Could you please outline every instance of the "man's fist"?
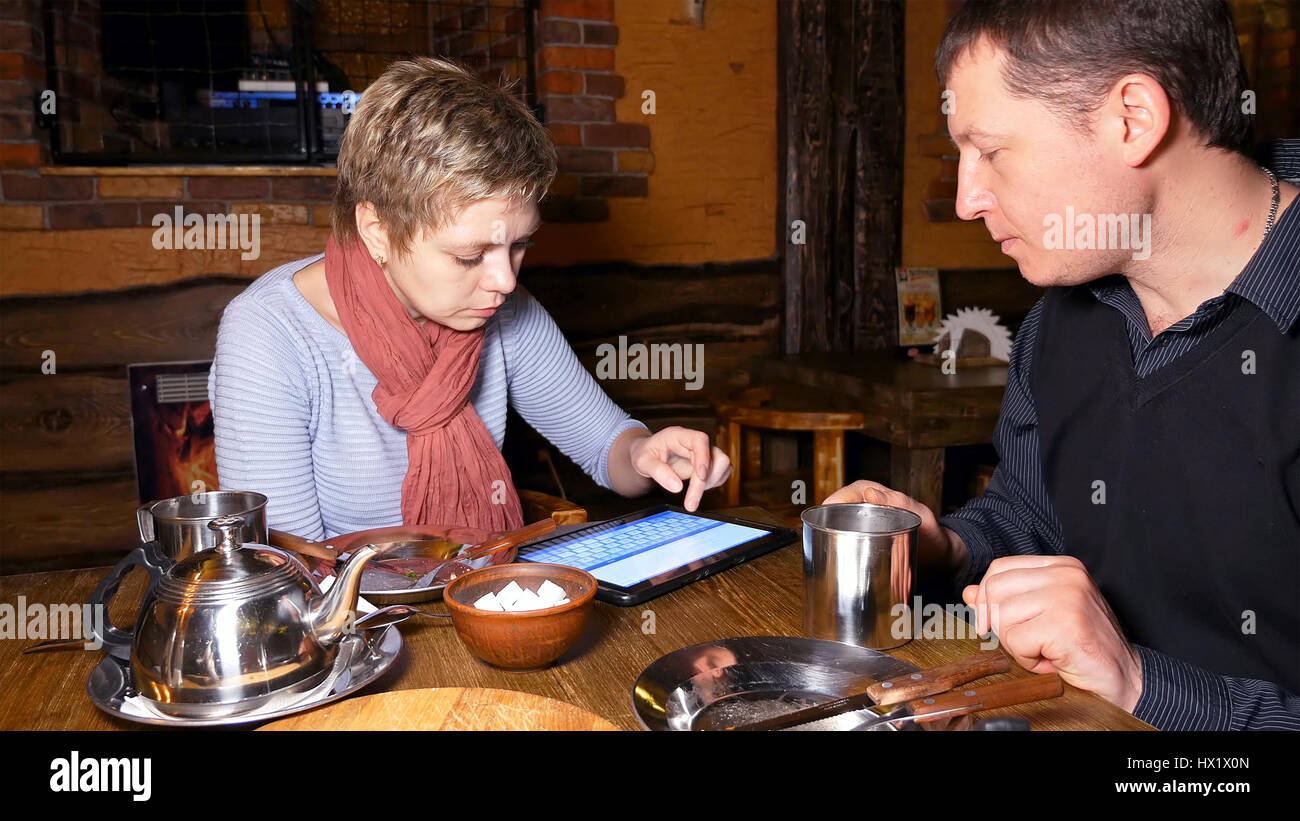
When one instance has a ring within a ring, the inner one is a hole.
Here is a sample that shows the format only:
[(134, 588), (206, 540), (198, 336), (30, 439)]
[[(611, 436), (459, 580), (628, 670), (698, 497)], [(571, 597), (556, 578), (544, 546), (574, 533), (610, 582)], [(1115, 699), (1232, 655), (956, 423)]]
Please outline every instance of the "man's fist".
[(1058, 672), (1067, 683), (1093, 692), (1131, 713), (1138, 703), (1142, 690), (1141, 661), (1136, 651), (1124, 637), (1116, 618), (1080, 560), (1069, 556), (1013, 556), (994, 559), (979, 585), (970, 585), (963, 591), (963, 600), (976, 610), (978, 633), (995, 632), (1002, 646), (1019, 665), (1034, 673)]

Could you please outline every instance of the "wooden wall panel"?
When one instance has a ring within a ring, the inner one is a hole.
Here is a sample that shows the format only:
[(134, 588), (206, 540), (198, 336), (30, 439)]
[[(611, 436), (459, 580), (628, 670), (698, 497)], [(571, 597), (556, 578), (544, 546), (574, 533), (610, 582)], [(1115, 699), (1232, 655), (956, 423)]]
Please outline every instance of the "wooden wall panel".
[(55, 351), (58, 373), (82, 373), (90, 371), (125, 372), (125, 365), (136, 362), (175, 361), (212, 357), (220, 315), (226, 304), (250, 284), (248, 279), (215, 276), (162, 286), (80, 295), (23, 297), (2, 300), (5, 319), (0, 337), (0, 370), (7, 376), (40, 373), (42, 351)]
[[(780, 44), (785, 185), (783, 193), (782, 251), (786, 301), (784, 339), (785, 352), (868, 350), (888, 347), (896, 336), (894, 270), (899, 260), (903, 90), (901, 69), (903, 5), (885, 0), (793, 0), (781, 4)], [(804, 243), (792, 242), (796, 220), (804, 225)]]
[(111, 564), (139, 543), (135, 514), (137, 489), (134, 472), (104, 476), (69, 474), (52, 477), (65, 483), (53, 486), (8, 487), (8, 480), (1, 485), (4, 489), (0, 496), (0, 518), (5, 524), (0, 530), (0, 574), (7, 574)]
[(256, 259), (244, 260), (240, 250), (156, 250), (151, 246), (155, 228), (116, 228), (85, 230), (64, 230), (0, 231), (0, 297), (112, 291), (143, 285), (162, 285), (221, 273), (247, 281), (281, 264), (323, 252), (330, 232), (324, 227), (270, 225), (264, 218), (260, 231), (261, 254)]
[[(54, 295), (0, 299), (3, 327), (0, 337), (0, 497), (0, 573), (103, 564), (113, 561), (137, 541), (133, 514), (138, 502), (134, 466), (127, 367), (130, 363), (211, 359), (221, 313), (228, 302), (250, 284), (246, 278), (214, 277), (161, 286), (82, 295)], [(55, 373), (42, 373), (42, 351), (54, 351)]]
[(687, 390), (680, 380), (605, 380), (603, 390), (630, 412), (663, 413), (700, 422), (713, 420), (709, 403), (747, 380), (746, 363), (753, 357), (777, 353), (779, 346), (781, 298), (780, 279), (775, 259), (750, 262), (681, 267), (608, 265), (562, 269), (536, 269), (526, 272), (523, 283), (550, 312), (587, 368), (595, 374), (598, 346), (607, 343), (616, 345), (621, 334), (629, 343), (703, 344), (704, 376), (700, 390)]
[(7, 473), (37, 474), (46, 472), (95, 473), (129, 470), (132, 463), (132, 433), (128, 382), (124, 368), (121, 378), (76, 374), (21, 376), (6, 380), (0, 389), (0, 471)]

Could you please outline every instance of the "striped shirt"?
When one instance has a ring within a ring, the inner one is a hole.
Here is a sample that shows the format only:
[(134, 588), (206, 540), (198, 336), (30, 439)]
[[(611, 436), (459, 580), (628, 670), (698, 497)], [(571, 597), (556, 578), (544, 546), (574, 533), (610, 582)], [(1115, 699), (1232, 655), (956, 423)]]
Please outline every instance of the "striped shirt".
[[(319, 255), (283, 265), (261, 276), (225, 308), (219, 327), (215, 357), (208, 378), (214, 419), (218, 474), (222, 488), (252, 490), (268, 496), (267, 525), (317, 541), (357, 530), (401, 525), (401, 489), (408, 465), (406, 434), (381, 417), (371, 396), (378, 380), (356, 355), (347, 337), (323, 318), (293, 284), (293, 274), (323, 256)], [(516, 289), (487, 323), (478, 376), (469, 398), (499, 448), (504, 442), (508, 405), (602, 486), (609, 488), (607, 456), (614, 439), (625, 430), (644, 427), (612, 402), (578, 360), (548, 313), (522, 286)]]
[[(978, 583), (994, 559), (1001, 556), (1064, 554), (1062, 527), (1053, 511), (1040, 457), (1037, 414), (1030, 386), (1031, 358), (1043, 305), (1041, 300), (1028, 315), (1016, 336), (1009, 364), (1008, 384), (993, 441), (1001, 459), (986, 492), (956, 512), (941, 519), (941, 524), (959, 535), (969, 550), (970, 564), (962, 585)], [(1211, 334), (1245, 300), (1267, 313), (1282, 334), (1292, 333), (1300, 316), (1300, 204), (1299, 198), (1277, 217), (1275, 226), (1250, 261), (1223, 294), (1203, 302), (1194, 313), (1151, 338), (1145, 312), (1125, 277), (1115, 275), (1089, 284), (1097, 300), (1124, 315), (1136, 375), (1144, 378), (1178, 359)], [(1134, 645), (1142, 663), (1143, 691), (1133, 714), (1159, 730), (1300, 729), (1300, 696), (1267, 681), (1219, 675), (1146, 647)], [(1300, 378), (1299, 362), (1290, 377)]]

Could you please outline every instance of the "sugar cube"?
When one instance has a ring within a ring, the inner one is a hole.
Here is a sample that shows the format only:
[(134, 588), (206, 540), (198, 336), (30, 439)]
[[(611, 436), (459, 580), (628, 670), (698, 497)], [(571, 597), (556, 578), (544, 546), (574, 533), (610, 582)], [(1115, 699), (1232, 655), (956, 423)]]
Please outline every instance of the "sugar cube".
[(570, 603), (570, 600), (562, 587), (546, 578), (536, 592), (522, 587), (513, 580), (497, 593), (488, 593), (473, 603), (476, 608), (501, 612), (520, 612), (544, 609)]
[(497, 601), (507, 610), (511, 610), (511, 605), (517, 601), (524, 591), (513, 579), (509, 584), (496, 594)]
[(547, 579), (543, 581), (542, 585), (537, 589), (537, 594), (543, 601), (554, 604), (565, 597), (565, 593), (563, 588)]
[(494, 594), (490, 592), (474, 602), (474, 607), (485, 610), (498, 611), (504, 611), (505, 609)]
[(539, 598), (536, 593), (530, 590), (524, 589), (520, 596), (514, 603), (515, 610), (526, 611), (540, 609), (549, 606)]

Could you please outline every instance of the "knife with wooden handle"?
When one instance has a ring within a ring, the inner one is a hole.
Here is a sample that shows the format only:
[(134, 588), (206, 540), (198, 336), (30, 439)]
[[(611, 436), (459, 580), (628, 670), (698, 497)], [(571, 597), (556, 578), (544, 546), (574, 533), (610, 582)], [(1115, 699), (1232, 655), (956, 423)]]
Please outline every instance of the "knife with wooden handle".
[(880, 717), (853, 729), (866, 730), (877, 725), (905, 720), (926, 721), (942, 717), (951, 718), (975, 712), (1058, 697), (1063, 694), (1064, 684), (1057, 673), (1040, 674), (979, 688), (960, 690), (920, 699), (890, 707), (873, 707), (870, 712), (876, 712)]
[(948, 691), (954, 687), (990, 675), (1006, 672), (1010, 669), (1010, 659), (1000, 649), (979, 653), (952, 663), (907, 674), (882, 682), (875, 683), (858, 693), (808, 708), (730, 729), (751, 731), (780, 729), (874, 706), (885, 706)]
[(320, 559), (332, 561), (337, 559), (336, 551), (325, 543), (311, 541), (291, 533), (272, 529), (268, 529), (268, 542), (272, 546)]
[(948, 691), (957, 686), (987, 676), (1010, 671), (1011, 659), (999, 649), (979, 653), (949, 664), (901, 676), (871, 685), (862, 691), (871, 697), (875, 705), (889, 705)]

